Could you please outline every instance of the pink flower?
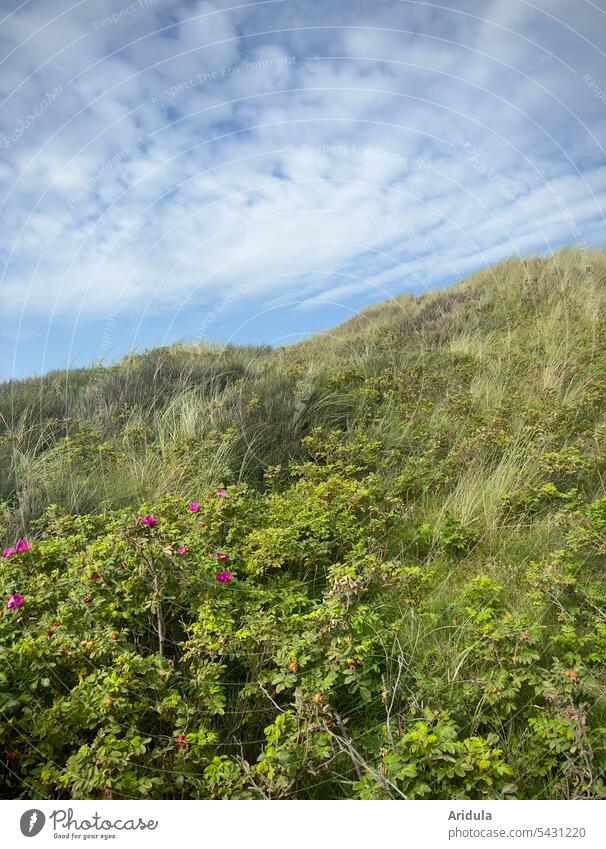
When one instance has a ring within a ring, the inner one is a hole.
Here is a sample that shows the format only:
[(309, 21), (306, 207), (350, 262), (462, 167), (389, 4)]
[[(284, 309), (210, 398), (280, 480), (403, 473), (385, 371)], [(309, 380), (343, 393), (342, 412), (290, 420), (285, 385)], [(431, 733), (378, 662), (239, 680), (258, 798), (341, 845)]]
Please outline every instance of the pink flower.
[(148, 514), (143, 517), (141, 521), (142, 521), (142, 523), (148, 526), (153, 526), (156, 524), (157, 520), (155, 516), (153, 515)]
[(3, 552), (4, 557), (10, 557), (16, 553), (21, 553), (30, 550), (31, 544), (27, 540), (23, 539), (19, 539), (16, 543), (14, 547), (9, 547), (4, 549)]
[(189, 750), (190, 746), (183, 734), (179, 734), (176, 738), (175, 742), (179, 747), (179, 752), (185, 752)]
[(232, 573), (228, 571), (224, 572), (218, 572), (215, 577), (217, 582), (222, 583), (231, 581), (233, 577)]
[(12, 610), (18, 610), (25, 600), (24, 596), (18, 593), (15, 593), (10, 596), (5, 608)]
[(219, 497), (223, 498), (227, 497), (227, 492), (221, 487), (217, 487), (217, 493), (219, 496)]
[(196, 513), (199, 512), (200, 506), (198, 502), (196, 501), (191, 501), (188, 505), (188, 509), (192, 512)]
[(188, 547), (186, 546), (180, 546), (182, 547), (178, 548), (177, 553), (178, 555), (182, 555), (186, 553), (188, 551)]
[(228, 560), (229, 558), (229, 554), (224, 552), (218, 551), (216, 551), (215, 554), (216, 558), (219, 559), (224, 560)]
[(93, 572), (90, 577), (91, 580), (93, 581), (97, 581), (99, 578), (100, 577), (98, 573), (97, 572)]

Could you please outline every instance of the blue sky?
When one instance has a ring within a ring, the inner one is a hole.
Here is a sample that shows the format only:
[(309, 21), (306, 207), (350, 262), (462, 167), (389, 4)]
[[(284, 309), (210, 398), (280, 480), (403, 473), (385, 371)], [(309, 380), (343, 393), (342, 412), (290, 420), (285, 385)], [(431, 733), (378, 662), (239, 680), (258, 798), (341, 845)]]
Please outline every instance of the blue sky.
[(116, 359), (128, 351), (189, 339), (280, 344), (341, 322), (362, 307), (404, 291), (421, 292), (508, 256), (550, 252), (565, 244), (604, 246), (606, 195), (606, 0), (460, 0), (442, 4), (409, 0), (273, 0), (253, 3), (98, 0), (0, 0), (0, 379)]

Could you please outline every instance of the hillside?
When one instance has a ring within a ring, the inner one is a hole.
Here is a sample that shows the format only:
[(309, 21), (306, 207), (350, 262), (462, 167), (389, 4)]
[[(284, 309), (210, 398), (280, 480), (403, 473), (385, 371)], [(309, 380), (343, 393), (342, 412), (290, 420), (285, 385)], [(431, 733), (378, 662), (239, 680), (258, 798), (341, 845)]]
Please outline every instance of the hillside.
[(401, 296), (370, 308), (331, 331), (289, 348), (177, 346), (132, 355), (116, 366), (61, 372), (0, 386), (0, 536), (9, 554), (0, 560), (0, 585), (4, 599), (0, 623), (0, 794), (7, 798), (605, 798), (606, 782), (606, 254), (566, 250), (546, 259), (508, 260), (443, 291)]

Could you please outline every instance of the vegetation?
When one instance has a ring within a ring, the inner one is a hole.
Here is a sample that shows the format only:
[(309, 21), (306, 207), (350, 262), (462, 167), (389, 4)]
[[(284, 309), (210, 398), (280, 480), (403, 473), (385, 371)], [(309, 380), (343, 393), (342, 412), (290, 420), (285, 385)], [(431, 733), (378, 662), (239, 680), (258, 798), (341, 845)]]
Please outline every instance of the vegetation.
[(548, 259), (510, 260), (441, 292), (396, 298), (365, 311), (336, 330), (287, 349), (172, 347), (132, 356), (114, 367), (56, 373), (0, 386), (0, 533), (7, 551), (0, 561), (0, 794), (7, 798), (605, 798), (606, 780), (606, 254), (563, 251)]

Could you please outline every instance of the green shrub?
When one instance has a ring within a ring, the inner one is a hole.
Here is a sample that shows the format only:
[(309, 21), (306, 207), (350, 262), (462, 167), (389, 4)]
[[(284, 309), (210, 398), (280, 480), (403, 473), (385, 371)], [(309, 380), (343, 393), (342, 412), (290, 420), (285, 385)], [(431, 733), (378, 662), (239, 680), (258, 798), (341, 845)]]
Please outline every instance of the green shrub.
[(606, 645), (605, 350), (592, 341), (604, 337), (606, 259), (596, 253), (594, 279), (586, 278), (584, 257), (573, 252), (546, 259), (508, 261), (445, 292), (391, 299), (329, 333), (285, 349), (178, 346), (131, 356), (115, 366), (57, 374), (0, 387), (0, 532), (8, 552), (0, 561), (0, 795), (7, 798), (272, 798), (606, 798)]

